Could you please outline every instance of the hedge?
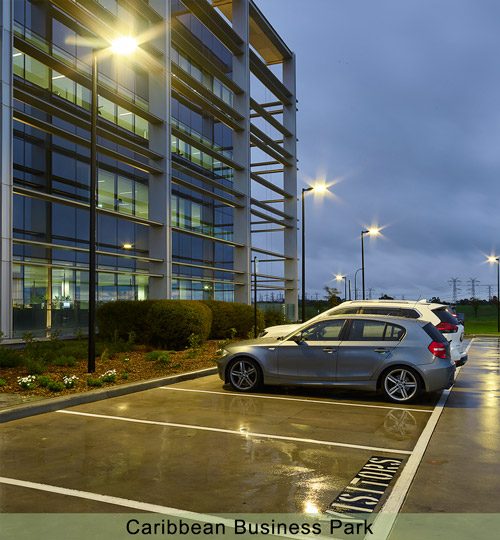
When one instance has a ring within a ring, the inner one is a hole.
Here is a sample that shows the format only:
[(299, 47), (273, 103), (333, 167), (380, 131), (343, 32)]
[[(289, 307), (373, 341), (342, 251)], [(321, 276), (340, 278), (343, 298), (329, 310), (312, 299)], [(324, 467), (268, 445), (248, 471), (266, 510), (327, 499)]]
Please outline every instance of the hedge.
[(209, 337), (211, 327), (212, 315), (211, 310), (201, 302), (182, 300), (145, 300), (141, 301), (118, 301), (102, 304), (97, 311), (97, 321), (99, 329), (99, 336), (105, 339), (112, 339), (117, 338), (125, 340), (129, 338), (133, 331), (136, 343), (177, 350), (187, 347), (189, 343), (188, 339), (191, 334), (195, 334), (203, 341)]
[[(210, 301), (202, 301), (212, 310), (212, 326), (210, 335), (210, 339), (224, 339), (232, 337), (233, 327), (236, 331), (235, 336), (247, 339), (253, 330), (254, 322), (254, 308), (250, 305), (239, 303), (208, 300)], [(259, 331), (264, 328), (264, 316), (259, 309), (258, 314), (257, 326)]]

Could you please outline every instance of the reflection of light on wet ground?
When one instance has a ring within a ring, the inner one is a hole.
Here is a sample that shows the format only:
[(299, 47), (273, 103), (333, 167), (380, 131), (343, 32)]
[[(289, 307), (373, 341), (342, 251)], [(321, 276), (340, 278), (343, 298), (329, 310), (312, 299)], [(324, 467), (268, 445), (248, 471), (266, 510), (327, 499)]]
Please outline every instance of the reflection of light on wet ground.
[(309, 501), (305, 501), (304, 506), (304, 513), (309, 514), (317, 514), (321, 513), (317, 505), (312, 502), (308, 500)]

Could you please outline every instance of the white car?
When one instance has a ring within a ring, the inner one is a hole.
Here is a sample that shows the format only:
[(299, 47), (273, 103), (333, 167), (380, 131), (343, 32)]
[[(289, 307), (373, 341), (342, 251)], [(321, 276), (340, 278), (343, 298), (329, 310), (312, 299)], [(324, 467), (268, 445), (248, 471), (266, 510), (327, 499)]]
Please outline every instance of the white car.
[[(346, 314), (369, 314), (395, 316), (418, 319), (432, 323), (446, 338), (450, 343), (451, 357), (457, 366), (463, 365), (467, 360), (464, 341), (464, 327), (447, 305), (432, 303), (425, 300), (416, 301), (404, 300), (357, 300), (353, 301), (347, 301), (318, 315), (307, 321), (307, 323), (328, 316)], [(279, 339), (293, 332), (302, 326), (302, 323), (268, 327), (261, 333), (260, 337), (273, 338)]]

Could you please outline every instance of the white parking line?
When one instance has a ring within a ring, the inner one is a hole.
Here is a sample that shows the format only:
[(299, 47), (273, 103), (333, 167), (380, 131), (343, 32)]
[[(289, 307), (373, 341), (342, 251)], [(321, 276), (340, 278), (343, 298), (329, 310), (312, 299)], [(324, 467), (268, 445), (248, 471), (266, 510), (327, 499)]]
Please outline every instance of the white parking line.
[[(169, 518), (183, 519), (200, 523), (212, 524), (214, 531), (221, 530), (221, 525), (231, 530), (235, 528), (235, 520), (221, 517), (215, 515), (205, 514), (128, 499), (56, 486), (47, 484), (38, 483), (5, 477), (0, 477), (0, 484), (4, 484), (62, 495), (104, 503), (166, 516)], [(277, 533), (272, 536), (287, 538), (294, 538), (302, 540), (306, 540), (311, 537), (300, 534), (291, 536)], [(319, 536), (317, 540), (324, 540), (328, 539), (332, 540), (332, 536)], [(247, 521), (247, 525), (253, 525), (256, 527), (255, 523)], [(224, 536), (227, 532), (223, 528)], [(219, 529), (215, 526), (219, 525)]]
[[(416, 444), (411, 455), (406, 464), (394, 487), (383, 506), (380, 510), (374, 522), (375, 535), (370, 536), (370, 540), (384, 540), (388, 537), (418, 469), (431, 438), (453, 388), (453, 385), (451, 388), (443, 391), (439, 400)], [(467, 353), (472, 343), (475, 338), (473, 338), (467, 348)], [(460, 373), (461, 367), (457, 368), (457, 374)]]
[(302, 438), (244, 431), (209, 427), (205, 426), (184, 424), (147, 420), (135, 419), (117, 416), (96, 414), (65, 410), (57, 410), (58, 413), (113, 420), (142, 424), (172, 427), (238, 435), (246, 438), (253, 437), (269, 439), (282, 440), (328, 446), (333, 446), (397, 454), (404, 455), (411, 455), (411, 451), (393, 449), (360, 445), (345, 443)]
[(161, 390), (167, 390), (189, 392), (212, 394), (243, 397), (258, 399), (283, 400), (288, 401), (334, 405), (339, 405), (353, 407), (387, 409), (393, 410), (395, 409), (415, 412), (432, 413), (432, 410), (398, 407), (396, 403), (392, 406), (361, 404), (323, 400), (305, 399), (276, 396), (267, 396), (243, 393), (227, 392), (205, 390), (182, 388), (175, 388), (170, 386), (158, 387)]

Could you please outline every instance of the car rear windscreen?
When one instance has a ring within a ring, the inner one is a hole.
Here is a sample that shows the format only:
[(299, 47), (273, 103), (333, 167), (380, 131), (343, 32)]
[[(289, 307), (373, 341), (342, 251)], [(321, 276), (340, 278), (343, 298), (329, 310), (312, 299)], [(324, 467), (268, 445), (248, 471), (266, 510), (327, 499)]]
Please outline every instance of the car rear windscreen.
[(427, 323), (424, 327), (423, 325), (423, 330), (427, 333), (432, 340), (433, 341), (435, 341), (443, 343), (448, 343), (447, 339), (444, 337), (442, 333), (437, 330), (435, 326), (431, 323)]
[(432, 310), (439, 318), (441, 322), (444, 322), (449, 323), (455, 325), (457, 324), (457, 319), (447, 311), (447, 309), (443, 307), (444, 308), (437, 308)]

